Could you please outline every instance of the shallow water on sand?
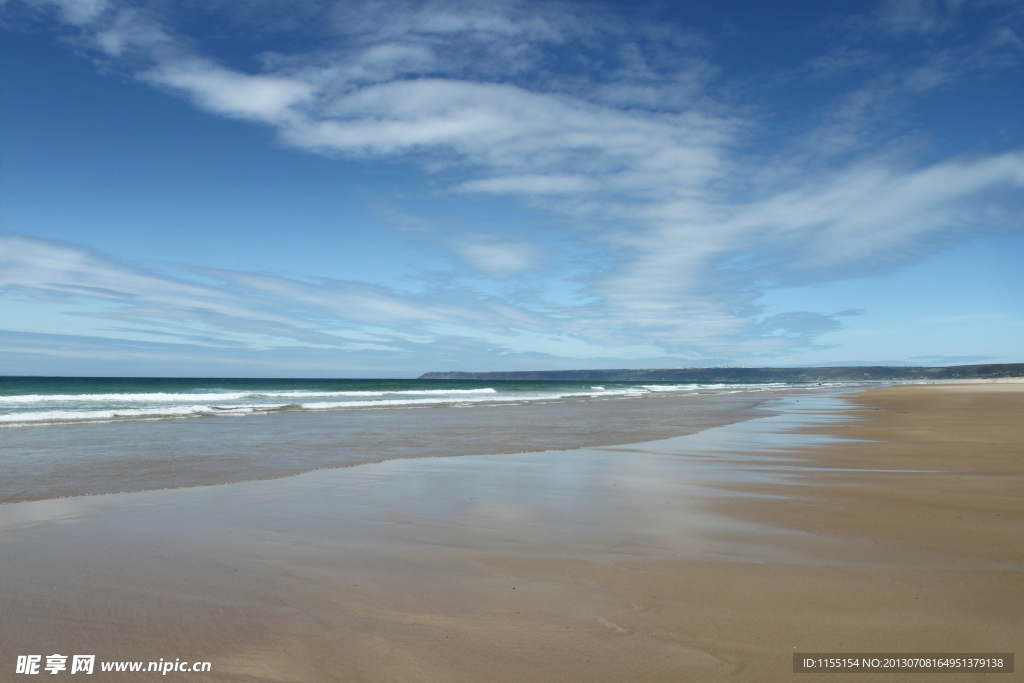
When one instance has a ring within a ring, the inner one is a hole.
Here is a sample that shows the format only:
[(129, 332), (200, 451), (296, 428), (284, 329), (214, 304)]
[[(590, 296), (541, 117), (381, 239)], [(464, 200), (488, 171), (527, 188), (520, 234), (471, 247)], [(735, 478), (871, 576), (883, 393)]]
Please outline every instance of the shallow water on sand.
[[(195, 538), (223, 539), (230, 529), (240, 533), (293, 528), (309, 542), (319, 542), (343, 527), (349, 542), (362, 534), (377, 539), (377, 524), (414, 526), (422, 542), (434, 532), (450, 535), (452, 527), (473, 538), (466, 543), (477, 548), (528, 542), (517, 538), (517, 527), (528, 537), (531, 551), (540, 546), (567, 549), (618, 547), (624, 552), (692, 551), (696, 532), (746, 524), (699, 512), (692, 499), (720, 495), (704, 483), (728, 481), (765, 481), (793, 466), (774, 466), (772, 454), (812, 448), (836, 440), (832, 437), (794, 433), (796, 429), (833, 421), (845, 407), (834, 393), (777, 399), (772, 403), (776, 411), (739, 423), (709, 428), (698, 433), (639, 444), (448, 458), (396, 459), (353, 467), (321, 470), (279, 479), (98, 497), (82, 497), (0, 506), (0, 518), (8, 521), (7, 529), (30, 527), (51, 515), (63, 524), (79, 524), (97, 515), (113, 520), (124, 514), (125, 525), (144, 527), (151, 532), (198, 517), (204, 521)], [(730, 398), (730, 407), (749, 410), (752, 404)]]
[(627, 443), (671, 437), (745, 419), (756, 414), (756, 406), (769, 399), (767, 394), (693, 395), (626, 400), (584, 401), (490, 407), (283, 413), (265, 415), (166, 421), (71, 425), (0, 430), (0, 503), (69, 496), (198, 486), (288, 476), (312, 470), (415, 457), (530, 452)]

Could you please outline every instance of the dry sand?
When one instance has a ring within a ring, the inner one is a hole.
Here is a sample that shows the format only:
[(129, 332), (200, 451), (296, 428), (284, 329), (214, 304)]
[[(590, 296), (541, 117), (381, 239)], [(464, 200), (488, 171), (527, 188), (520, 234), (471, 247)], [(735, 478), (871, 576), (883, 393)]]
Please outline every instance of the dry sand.
[[(814, 681), (843, 675), (791, 674), (792, 652), (1024, 652), (1024, 385), (890, 387), (858, 393), (807, 392), (784, 398), (783, 414), (655, 443), (552, 453), (394, 461), (245, 484), (0, 505), (0, 666), (6, 678), (16, 654), (96, 653), (98, 660), (211, 660), (212, 674), (169, 673), (172, 678), (219, 681)], [(1021, 675), (935, 674), (941, 680), (1014, 680)], [(131, 680), (155, 674), (97, 674), (95, 680)], [(855, 680), (899, 680), (917, 675), (866, 675)]]

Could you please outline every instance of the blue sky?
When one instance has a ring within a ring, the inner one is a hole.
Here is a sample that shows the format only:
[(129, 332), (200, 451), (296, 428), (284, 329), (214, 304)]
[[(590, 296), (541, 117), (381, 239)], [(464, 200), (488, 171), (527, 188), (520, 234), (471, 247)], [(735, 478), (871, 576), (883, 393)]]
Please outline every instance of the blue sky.
[(1014, 1), (582, 3), (522, 2), (0, 0), (2, 79), (0, 181), (0, 374), (274, 376), (414, 376), (424, 371), (866, 363), (939, 364), (1024, 361), (1024, 82), (1024, 6)]

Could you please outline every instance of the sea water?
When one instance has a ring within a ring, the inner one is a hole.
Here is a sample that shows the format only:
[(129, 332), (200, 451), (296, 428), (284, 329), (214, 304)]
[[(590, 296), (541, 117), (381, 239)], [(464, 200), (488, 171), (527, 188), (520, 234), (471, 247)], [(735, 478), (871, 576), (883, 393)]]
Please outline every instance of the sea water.
[(760, 392), (778, 390), (802, 385), (779, 383), (753, 384), (710, 384), (631, 382), (497, 381), (449, 380), (138, 378), (0, 377), (0, 428), (129, 421), (146, 421), (255, 415), (279, 412), (401, 409), (439, 407), (462, 407), (574, 401), (618, 400), (701, 393)]
[(777, 397), (809, 384), (697, 384), (637, 382), (587, 382), (322, 379), (48, 378), (0, 377), (0, 503), (80, 495), (195, 486), (288, 476), (313, 470), (408, 458), (549, 451), (652, 441), (695, 432), (759, 415)]

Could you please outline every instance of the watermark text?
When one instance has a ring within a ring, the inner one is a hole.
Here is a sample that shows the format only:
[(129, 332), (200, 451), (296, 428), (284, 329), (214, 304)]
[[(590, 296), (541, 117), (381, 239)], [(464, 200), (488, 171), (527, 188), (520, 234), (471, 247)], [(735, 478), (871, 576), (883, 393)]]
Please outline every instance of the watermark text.
[(161, 658), (155, 661), (100, 661), (97, 666), (96, 655), (64, 655), (56, 653), (49, 655), (19, 655), (16, 659), (15, 674), (36, 675), (43, 673), (54, 675), (65, 672), (72, 674), (93, 674), (96, 669), (102, 672), (136, 672), (159, 673), (164, 676), (170, 673), (198, 673), (211, 671), (211, 663), (207, 661), (184, 661), (180, 658), (168, 659)]

